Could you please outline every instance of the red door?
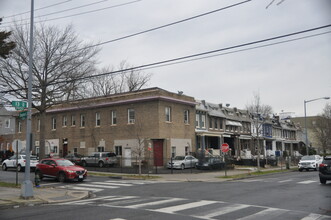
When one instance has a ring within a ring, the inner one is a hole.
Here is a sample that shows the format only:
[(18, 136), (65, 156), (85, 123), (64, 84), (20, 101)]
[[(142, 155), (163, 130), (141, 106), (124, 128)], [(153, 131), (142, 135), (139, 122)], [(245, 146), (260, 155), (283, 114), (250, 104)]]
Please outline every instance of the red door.
[(154, 140), (153, 142), (154, 162), (154, 166), (163, 166), (163, 140)]

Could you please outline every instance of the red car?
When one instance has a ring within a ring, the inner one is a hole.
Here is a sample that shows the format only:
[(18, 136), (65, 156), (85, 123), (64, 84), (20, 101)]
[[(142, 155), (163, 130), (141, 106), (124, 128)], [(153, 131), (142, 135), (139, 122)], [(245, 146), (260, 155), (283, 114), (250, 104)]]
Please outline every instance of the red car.
[(78, 166), (66, 159), (51, 158), (47, 158), (40, 161), (36, 166), (35, 175), (39, 175), (38, 176), (40, 180), (45, 177), (54, 178), (61, 182), (65, 182), (67, 180), (77, 180), (81, 182), (82, 181), (87, 177), (87, 170), (80, 166)]

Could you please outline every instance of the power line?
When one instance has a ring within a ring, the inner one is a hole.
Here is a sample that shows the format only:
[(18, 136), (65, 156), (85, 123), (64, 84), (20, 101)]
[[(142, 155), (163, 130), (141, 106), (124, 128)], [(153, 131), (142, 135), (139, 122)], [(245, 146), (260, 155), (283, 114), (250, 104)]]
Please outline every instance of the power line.
[[(71, 80), (66, 80), (49, 84), (50, 85), (54, 85), (62, 83), (68, 83), (81, 80), (84, 80), (97, 77), (113, 74), (117, 74), (125, 71), (129, 71), (139, 69), (148, 69), (160, 67), (168, 65), (173, 65), (179, 63), (181, 63), (178, 61), (205, 55), (234, 49), (248, 46), (284, 38), (310, 32), (327, 28), (331, 27), (331, 23), (327, 25), (321, 26), (313, 28), (300, 31), (287, 34), (255, 41), (250, 42), (218, 49), (200, 53), (190, 55), (161, 61), (129, 68), (125, 69), (119, 70), (98, 74), (91, 76), (81, 77), (77, 79)], [(331, 30), (326, 32), (317, 34), (309, 36), (306, 36), (295, 39), (285, 40), (282, 42), (277, 42), (259, 46), (226, 53), (214, 55), (207, 57), (197, 58), (189, 60), (192, 61), (211, 57), (216, 56), (224, 55), (232, 53), (239, 52), (251, 49), (255, 49), (268, 46), (289, 42), (296, 40), (304, 39), (309, 37), (318, 36), (324, 34), (331, 33)], [(23, 89), (16, 89), (14, 90), (1, 91), (5, 93), (15, 92)], [(185, 61), (181, 61), (181, 62), (185, 62)]]
[[(89, 6), (98, 4), (103, 3), (109, 0), (102, 0), (97, 2), (92, 3), (79, 6), (63, 10), (50, 13), (43, 15), (42, 15), (35, 17), (36, 19), (39, 18), (45, 17), (47, 16), (61, 13), (74, 10), (86, 7), (90, 7)], [(29, 19), (31, 18), (28, 18), (20, 20), (21, 21), (31, 20)], [(13, 23), (13, 21), (9, 22), (5, 22), (2, 24), (6, 24)], [(73, 0), (69, 0), (71, 1)]]
[[(47, 6), (36, 9), (33, 11), (37, 11), (48, 8), (62, 4), (72, 1), (74, 0), (67, 0), (62, 2), (61, 2)], [(31, 11), (28, 11), (24, 12), (17, 14), (12, 15), (3, 17), (3, 18), (7, 18), (19, 16), (25, 14), (29, 14), (30, 12)]]
[(171, 26), (188, 21), (198, 18), (208, 15), (224, 10), (252, 1), (253, 0), (247, 0), (242, 2), (241, 2), (231, 5), (214, 10), (200, 14), (184, 19), (180, 20), (170, 23), (156, 27), (152, 28), (139, 32), (132, 34), (127, 35), (122, 37), (106, 41), (96, 44), (85, 47), (77, 50), (69, 51), (68, 53), (86, 49), (93, 47), (101, 46), (102, 45), (115, 42), (121, 40), (125, 39), (139, 35), (150, 32), (167, 27)]
[[(109, 9), (123, 6), (135, 3), (142, 1), (143, 0), (137, 0), (133, 1), (120, 4), (114, 5), (107, 7), (102, 8), (88, 11), (74, 14), (60, 17), (50, 19), (46, 19), (42, 21), (38, 21), (34, 23), (38, 23), (50, 21), (62, 19), (70, 17), (72, 17), (87, 14), (91, 13), (105, 10)], [(11, 26), (5, 26), (2, 28), (8, 28)], [(20, 26), (24, 25), (25, 24), (21, 24)]]

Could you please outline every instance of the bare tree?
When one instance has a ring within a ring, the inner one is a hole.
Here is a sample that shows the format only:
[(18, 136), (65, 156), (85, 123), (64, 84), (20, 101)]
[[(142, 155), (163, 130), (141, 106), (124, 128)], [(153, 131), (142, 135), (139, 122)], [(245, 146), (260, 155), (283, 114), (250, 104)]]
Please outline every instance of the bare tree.
[(329, 104), (326, 104), (323, 110), (323, 112), (317, 119), (313, 129), (317, 140), (321, 145), (322, 147), (323, 154), (326, 155), (327, 151), (331, 151), (331, 103), (327, 103)]
[(272, 113), (272, 107), (268, 105), (262, 105), (259, 93), (254, 93), (254, 98), (251, 104), (246, 106), (246, 109), (250, 112), (252, 119), (252, 125), (256, 133), (257, 149), (257, 163), (258, 171), (260, 171), (260, 160), (261, 150), (260, 141), (260, 137), (262, 137), (262, 133), (263, 125)]
[[(35, 27), (35, 32), (33, 49), (34, 55), (32, 71), (32, 82), (33, 86), (32, 97), (33, 102), (32, 107), (40, 114), (40, 157), (45, 158), (45, 120), (46, 110), (60, 100), (75, 98), (74, 92), (78, 89), (78, 82), (80, 78), (88, 76), (94, 71), (95, 61), (95, 57), (98, 52), (98, 49), (91, 47), (79, 40), (72, 27), (68, 26), (62, 29), (55, 26), (46, 26), (42, 24)], [(0, 76), (2, 83), (6, 84), (11, 95), (19, 99), (27, 99), (29, 50), (29, 28), (26, 26), (17, 25), (13, 26), (12, 34), (10, 38), (17, 46), (8, 57), (6, 60), (0, 60)]]
[[(126, 61), (122, 61), (119, 66), (115, 73), (111, 73), (115, 70), (113, 67), (102, 68), (99, 72), (103, 76), (96, 77), (91, 80), (86, 87), (88, 88), (86, 92), (90, 96), (104, 96), (118, 93), (135, 91), (139, 90), (147, 85), (151, 78), (151, 74), (143, 72), (138, 69), (133, 69)], [(104, 74), (108, 72), (110, 74)]]

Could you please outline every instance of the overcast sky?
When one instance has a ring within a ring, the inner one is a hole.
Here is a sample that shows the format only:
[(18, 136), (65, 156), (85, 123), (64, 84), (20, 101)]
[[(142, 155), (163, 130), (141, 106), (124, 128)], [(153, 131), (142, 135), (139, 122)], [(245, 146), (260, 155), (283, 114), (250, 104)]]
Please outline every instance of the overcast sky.
[[(187, 95), (209, 102), (226, 104), (243, 109), (252, 102), (254, 93), (259, 93), (263, 104), (271, 105), (275, 113), (292, 112), (297, 116), (304, 116), (304, 101), (331, 95), (331, 32), (331, 27), (320, 30), (251, 46), (223, 51), (223, 55), (151, 69), (145, 71), (153, 74), (149, 87), (159, 87), (172, 92), (182, 91)], [(242, 4), (191, 20), (157, 30), (111, 43), (103, 44), (99, 55), (100, 67), (109, 66), (118, 67), (119, 63), (124, 60), (134, 66), (138, 66), (243, 44), (331, 24), (331, 0), (275, 0), (273, 4), (266, 8), (272, 0), (254, 0)], [(35, 21), (43, 20), (47, 24), (66, 26), (71, 23), (83, 41), (98, 43), (108, 41), (185, 19), (244, 1), (226, 0), (98, 0), (35, 0), (35, 9), (53, 5), (52, 7), (35, 11), (35, 17), (55, 13), (44, 17), (36, 18)], [(0, 0), (0, 15), (4, 20), (0, 28), (8, 26), (13, 17), (8, 16), (30, 11), (30, 0)], [(307, 115), (319, 114), (329, 100), (318, 100), (307, 104)], [(276, 45), (226, 54), (224, 53), (307, 36), (315, 36)], [(74, 10), (66, 10), (88, 4), (92, 5)], [(15, 18), (29, 18), (29, 14), (22, 14)], [(96, 10), (97, 11), (74, 16), (70, 15)]]

